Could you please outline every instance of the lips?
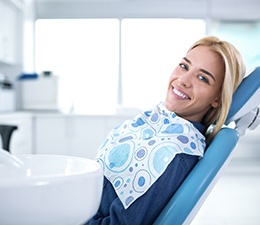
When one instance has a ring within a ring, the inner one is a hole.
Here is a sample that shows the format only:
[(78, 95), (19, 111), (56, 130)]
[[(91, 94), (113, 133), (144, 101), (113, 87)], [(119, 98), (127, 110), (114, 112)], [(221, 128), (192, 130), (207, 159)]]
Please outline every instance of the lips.
[(175, 88), (173, 88), (173, 92), (179, 97), (183, 99), (190, 99), (190, 97), (186, 94), (179, 90)]

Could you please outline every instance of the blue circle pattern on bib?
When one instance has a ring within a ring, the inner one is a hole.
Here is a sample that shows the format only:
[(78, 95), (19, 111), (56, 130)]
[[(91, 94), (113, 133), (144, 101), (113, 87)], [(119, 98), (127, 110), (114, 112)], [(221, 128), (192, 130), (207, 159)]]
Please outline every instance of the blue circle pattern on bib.
[(204, 136), (188, 121), (178, 116), (174, 113), (168, 111), (161, 102), (153, 111), (146, 111), (136, 116), (134, 120), (127, 120), (121, 125), (113, 129), (108, 136), (105, 142), (99, 150), (96, 158), (103, 166), (104, 174), (112, 184), (118, 196), (122, 202), (125, 208), (129, 207), (134, 201), (145, 193), (149, 188), (163, 173), (176, 154), (183, 153), (194, 155), (203, 156), (204, 150), (206, 145)]

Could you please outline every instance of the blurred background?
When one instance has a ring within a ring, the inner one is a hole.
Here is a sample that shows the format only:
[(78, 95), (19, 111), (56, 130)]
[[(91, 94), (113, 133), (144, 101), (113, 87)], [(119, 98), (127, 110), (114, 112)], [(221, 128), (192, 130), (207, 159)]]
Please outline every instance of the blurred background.
[[(0, 124), (9, 124), (19, 127), (13, 133), (10, 145), (10, 151), (15, 154), (31, 153), (36, 154), (63, 154), (94, 158), (97, 150), (105, 138), (109, 130), (122, 121), (131, 117), (141, 110), (150, 108), (164, 99), (169, 76), (194, 41), (206, 35), (213, 35), (233, 43), (244, 56), (248, 73), (260, 64), (260, 0), (254, 0), (86, 0), (0, 0)], [(253, 131), (249, 131), (241, 139), (233, 159), (192, 224), (222, 224), (259, 224), (260, 218), (258, 211), (260, 207), (260, 149), (259, 128)]]

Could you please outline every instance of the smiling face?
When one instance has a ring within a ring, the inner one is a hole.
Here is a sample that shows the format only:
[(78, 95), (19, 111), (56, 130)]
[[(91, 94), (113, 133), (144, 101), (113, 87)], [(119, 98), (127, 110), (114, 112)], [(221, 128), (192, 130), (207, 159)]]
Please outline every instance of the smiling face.
[(221, 88), (224, 77), (224, 64), (218, 54), (212, 51), (207, 46), (197, 46), (187, 53), (180, 63), (175, 69), (170, 77), (165, 104), (167, 109), (186, 119), (191, 121), (200, 122), (204, 116), (212, 107), (217, 108), (221, 103)]

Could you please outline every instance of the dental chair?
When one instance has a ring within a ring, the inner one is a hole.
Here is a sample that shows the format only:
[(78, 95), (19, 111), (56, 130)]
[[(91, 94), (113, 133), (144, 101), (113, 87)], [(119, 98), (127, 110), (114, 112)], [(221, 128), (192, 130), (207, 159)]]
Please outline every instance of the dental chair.
[(177, 191), (157, 218), (153, 225), (173, 225), (190, 224), (194, 218), (209, 194), (217, 182), (223, 171), (230, 161), (234, 153), (234, 149), (238, 142), (240, 137), (245, 134), (246, 129), (253, 129), (257, 127), (260, 122), (260, 115), (259, 111), (260, 99), (260, 67), (256, 67), (249, 75), (245, 77), (240, 85), (234, 94), (231, 106), (225, 125), (218, 133), (209, 145), (204, 156), (196, 165)]

